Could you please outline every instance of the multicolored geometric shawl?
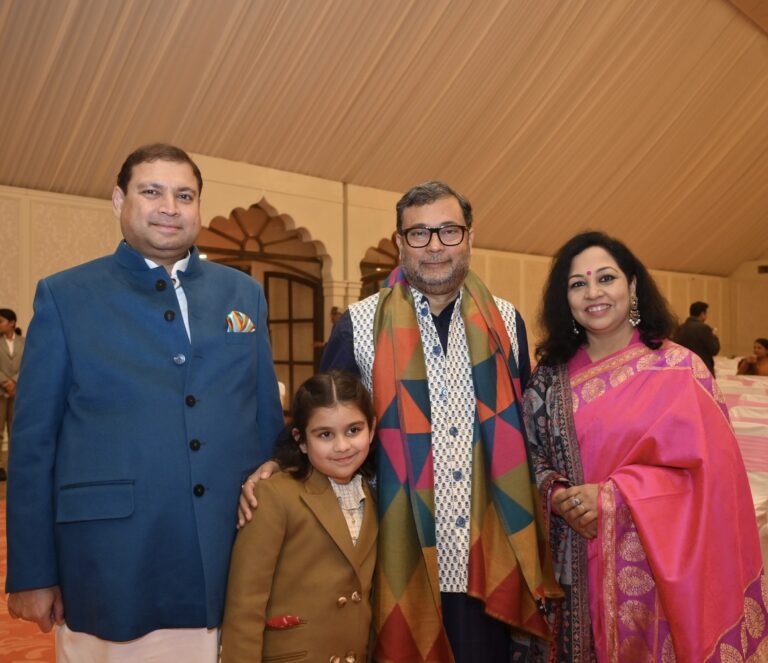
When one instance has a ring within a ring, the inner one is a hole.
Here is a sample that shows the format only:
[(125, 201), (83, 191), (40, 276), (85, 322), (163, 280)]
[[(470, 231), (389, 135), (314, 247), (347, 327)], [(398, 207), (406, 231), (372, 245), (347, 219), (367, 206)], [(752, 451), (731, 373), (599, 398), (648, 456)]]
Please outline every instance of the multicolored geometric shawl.
[[(635, 339), (625, 349), (594, 363), (581, 349), (566, 368), (539, 368), (526, 394), (526, 413), (531, 415), (533, 462), (541, 489), (550, 488), (559, 477), (574, 483), (599, 484), (598, 538), (588, 543), (588, 591), (584, 594), (583, 567), (576, 570), (583, 582), (570, 586), (570, 602), (562, 610), (571, 628), (591, 618), (596, 658), (605, 663), (628, 661), (691, 661), (713, 663), (768, 660), (768, 584), (763, 573), (755, 520), (746, 476), (723, 401), (713, 377), (696, 355), (668, 341), (653, 351)], [(551, 517), (552, 544), (562, 548), (554, 553), (559, 578), (584, 564), (579, 542), (570, 537), (571, 550), (563, 550), (563, 520)], [(595, 653), (583, 646), (579, 656), (565, 644), (550, 660), (578, 662), (595, 660)], [(569, 463), (563, 463), (564, 454), (552, 446), (551, 431), (569, 435)], [(563, 473), (578, 455), (582, 478)], [(569, 390), (568, 409), (552, 408), (555, 402)], [(558, 643), (570, 639), (572, 632), (559, 628)]]
[[(398, 267), (390, 276), (380, 293), (374, 324), (375, 351), (373, 385), (379, 442), (378, 477), (380, 528), (374, 619), (378, 639), (375, 660), (384, 663), (453, 662), (452, 652), (442, 624), (434, 513), (434, 488), (429, 391), (421, 340), (410, 287)], [(519, 407), (519, 376), (503, 321), (490, 293), (472, 272), (465, 281), (460, 311), (465, 325), (477, 401), (473, 443), (469, 573), (468, 594), (483, 600), (487, 614), (536, 635), (548, 637), (548, 628), (536, 604), (546, 597), (562, 595), (552, 577), (538, 516), (538, 499), (527, 460)]]

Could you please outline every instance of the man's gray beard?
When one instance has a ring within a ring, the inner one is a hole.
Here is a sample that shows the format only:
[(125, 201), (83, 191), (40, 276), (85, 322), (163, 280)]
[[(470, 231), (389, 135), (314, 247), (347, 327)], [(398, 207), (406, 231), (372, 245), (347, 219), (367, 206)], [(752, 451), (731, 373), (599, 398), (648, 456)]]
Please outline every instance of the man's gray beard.
[(440, 295), (449, 294), (460, 289), (469, 271), (469, 260), (463, 260), (454, 264), (454, 268), (450, 274), (443, 278), (431, 280), (426, 280), (417, 272), (413, 273), (403, 263), (402, 267), (408, 283), (424, 294), (429, 295)]

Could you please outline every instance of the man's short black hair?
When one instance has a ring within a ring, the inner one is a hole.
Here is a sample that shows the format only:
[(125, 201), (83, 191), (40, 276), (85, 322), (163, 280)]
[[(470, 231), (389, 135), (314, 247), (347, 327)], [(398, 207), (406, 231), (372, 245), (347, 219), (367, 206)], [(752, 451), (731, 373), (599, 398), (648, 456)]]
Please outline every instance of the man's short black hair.
[(428, 181), (413, 187), (403, 195), (396, 205), (397, 223), (397, 233), (402, 232), (403, 216), (404, 210), (410, 207), (427, 205), (445, 197), (453, 197), (458, 201), (462, 211), (464, 221), (468, 229), (472, 224), (472, 207), (468, 200), (445, 183), (440, 181)]
[(691, 317), (698, 317), (702, 314), (707, 312), (708, 308), (708, 303), (701, 301), (696, 301), (691, 304), (689, 308), (689, 313)]

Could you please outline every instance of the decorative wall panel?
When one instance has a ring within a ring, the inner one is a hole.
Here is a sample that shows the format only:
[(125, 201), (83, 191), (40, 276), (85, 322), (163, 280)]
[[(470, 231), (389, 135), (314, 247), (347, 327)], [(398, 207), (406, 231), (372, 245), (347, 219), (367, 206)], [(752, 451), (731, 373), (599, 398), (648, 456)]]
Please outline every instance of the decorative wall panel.
[(11, 308), (20, 316), (19, 307), (21, 301), (20, 284), (21, 266), (21, 239), (19, 233), (21, 206), (19, 199), (0, 197), (0, 308)]
[(30, 276), (35, 281), (51, 274), (113, 252), (116, 247), (115, 230), (118, 223), (111, 211), (63, 205), (50, 202), (33, 201), (30, 212), (31, 242)]

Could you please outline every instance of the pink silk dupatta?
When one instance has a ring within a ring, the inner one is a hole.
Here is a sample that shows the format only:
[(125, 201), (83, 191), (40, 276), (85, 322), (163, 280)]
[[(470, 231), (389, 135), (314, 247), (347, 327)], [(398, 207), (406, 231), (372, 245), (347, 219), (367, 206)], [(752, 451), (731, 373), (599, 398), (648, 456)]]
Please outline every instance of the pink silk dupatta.
[(589, 543), (589, 595), (597, 659), (602, 663), (638, 661), (683, 661), (687, 663), (745, 661), (768, 661), (768, 586), (764, 577), (755, 517), (744, 466), (727, 415), (724, 401), (709, 371), (697, 356), (669, 341), (655, 351), (636, 341), (621, 351), (592, 364), (583, 349), (569, 362), (574, 418), (585, 482), (599, 484), (599, 536)]

